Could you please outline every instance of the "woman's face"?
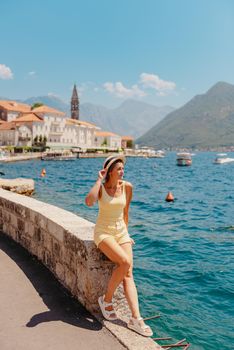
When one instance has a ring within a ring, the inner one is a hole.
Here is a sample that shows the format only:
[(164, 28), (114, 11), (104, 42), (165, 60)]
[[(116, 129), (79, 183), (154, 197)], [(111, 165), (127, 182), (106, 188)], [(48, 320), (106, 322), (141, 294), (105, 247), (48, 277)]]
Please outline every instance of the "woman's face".
[(117, 162), (112, 170), (111, 169), (110, 176), (113, 178), (122, 179), (124, 174), (124, 164), (122, 162), (118, 162), (118, 164)]

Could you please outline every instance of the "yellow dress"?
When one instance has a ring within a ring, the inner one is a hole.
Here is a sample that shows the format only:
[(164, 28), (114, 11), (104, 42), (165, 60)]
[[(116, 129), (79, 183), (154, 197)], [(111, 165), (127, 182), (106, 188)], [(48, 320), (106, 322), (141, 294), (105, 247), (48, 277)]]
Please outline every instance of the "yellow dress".
[(99, 209), (98, 217), (96, 223), (94, 231), (94, 241), (97, 246), (101, 243), (100, 242), (107, 238), (113, 237), (114, 240), (119, 244), (127, 243), (131, 241), (124, 219), (123, 212), (126, 205), (126, 194), (125, 183), (123, 180), (123, 187), (122, 194), (117, 197), (113, 197), (108, 194), (105, 189), (104, 185), (102, 185), (102, 192), (101, 197), (98, 201)]

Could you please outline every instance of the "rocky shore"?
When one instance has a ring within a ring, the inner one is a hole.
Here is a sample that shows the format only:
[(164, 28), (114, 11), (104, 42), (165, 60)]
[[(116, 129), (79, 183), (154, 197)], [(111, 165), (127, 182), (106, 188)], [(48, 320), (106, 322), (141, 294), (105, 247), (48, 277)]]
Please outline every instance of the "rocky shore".
[(13, 192), (20, 194), (26, 195), (27, 196), (31, 196), (34, 191), (35, 187), (34, 180), (30, 179), (21, 178), (17, 178), (15, 179), (0, 179), (0, 188)]

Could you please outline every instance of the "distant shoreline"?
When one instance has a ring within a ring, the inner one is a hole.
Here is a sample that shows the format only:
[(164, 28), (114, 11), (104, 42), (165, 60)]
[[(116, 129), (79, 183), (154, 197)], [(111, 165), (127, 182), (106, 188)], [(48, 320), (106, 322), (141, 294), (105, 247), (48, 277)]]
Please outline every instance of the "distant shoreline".
[[(41, 159), (42, 154), (37, 152), (37, 153), (14, 155), (7, 157), (4, 159), (0, 159), (0, 164), (3, 163), (7, 163), (37, 159)], [(234, 149), (227, 149), (221, 148), (223, 149), (207, 150), (203, 149), (195, 150), (185, 148), (183, 149), (178, 149), (167, 151), (165, 152), (179, 152), (183, 151), (195, 153), (198, 152), (211, 152), (215, 153), (224, 152), (234, 152)], [(88, 158), (105, 158), (112, 154), (113, 153), (80, 153), (77, 155), (77, 159)], [(142, 155), (131, 153), (133, 154), (125, 154), (126, 157), (137, 158), (144, 158), (144, 155), (140, 154)], [(150, 156), (149, 156), (148, 158), (155, 158)]]

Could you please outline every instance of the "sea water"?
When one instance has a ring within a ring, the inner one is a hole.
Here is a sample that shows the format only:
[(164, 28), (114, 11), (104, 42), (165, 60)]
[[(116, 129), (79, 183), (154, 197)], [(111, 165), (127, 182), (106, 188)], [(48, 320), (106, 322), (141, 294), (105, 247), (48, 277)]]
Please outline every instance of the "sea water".
[[(134, 275), (138, 290), (142, 315), (146, 317), (160, 313), (161, 318), (148, 321), (157, 337), (171, 336), (174, 342), (185, 337), (192, 343), (192, 350), (225, 350), (234, 348), (234, 180), (234, 163), (219, 165), (213, 164), (215, 153), (197, 153), (193, 158), (192, 167), (176, 167), (176, 153), (168, 153), (165, 158), (127, 158), (124, 179), (131, 182), (135, 188), (130, 210), (129, 232), (135, 241), (134, 250)], [(61, 207), (94, 222), (97, 215), (97, 205), (91, 208), (86, 207), (84, 203), (85, 196), (97, 178), (98, 170), (102, 168), (103, 159), (79, 159), (68, 162), (43, 162), (38, 160), (5, 164), (0, 166), (6, 178), (25, 177), (34, 179), (36, 189), (35, 198)], [(164, 201), (169, 190), (174, 194), (175, 201), (171, 203)], [(41, 179), (40, 174), (42, 168), (46, 168), (47, 175)]]

